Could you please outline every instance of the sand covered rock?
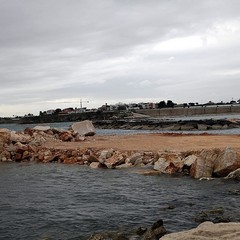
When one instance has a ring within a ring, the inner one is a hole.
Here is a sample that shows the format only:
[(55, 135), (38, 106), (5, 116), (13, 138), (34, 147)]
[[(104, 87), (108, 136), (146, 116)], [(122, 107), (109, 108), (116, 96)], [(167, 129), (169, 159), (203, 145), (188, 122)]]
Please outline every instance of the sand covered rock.
[(184, 240), (188, 239), (195, 240), (231, 240), (239, 240), (240, 238), (240, 223), (221, 223), (215, 224), (211, 222), (205, 222), (201, 224), (198, 227), (191, 230), (180, 232), (169, 234), (166, 235), (161, 238), (161, 240)]

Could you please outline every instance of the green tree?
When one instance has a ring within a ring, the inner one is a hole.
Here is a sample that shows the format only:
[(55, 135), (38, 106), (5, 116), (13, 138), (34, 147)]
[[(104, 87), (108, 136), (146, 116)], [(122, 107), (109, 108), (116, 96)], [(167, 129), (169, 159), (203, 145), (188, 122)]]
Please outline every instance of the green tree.
[(172, 108), (173, 108), (175, 104), (174, 104), (172, 100), (168, 100), (167, 103), (167, 107)]
[(160, 101), (158, 104), (158, 108), (165, 108), (166, 106), (166, 102), (164, 101)]

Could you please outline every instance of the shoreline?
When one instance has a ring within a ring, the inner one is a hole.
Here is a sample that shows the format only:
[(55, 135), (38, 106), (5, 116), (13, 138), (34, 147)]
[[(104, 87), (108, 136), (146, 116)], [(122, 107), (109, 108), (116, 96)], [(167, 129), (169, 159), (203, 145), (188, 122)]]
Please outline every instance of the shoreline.
[[(18, 162), (37, 162), (50, 163), (55, 162), (67, 164), (72, 164), (87, 165), (92, 168), (108, 168), (108, 169), (137, 167), (150, 168), (144, 174), (156, 175), (161, 174), (178, 174), (189, 175), (194, 178), (228, 177), (229, 174), (240, 169), (240, 135), (220, 135), (198, 134), (164, 133), (138, 134), (131, 135), (89, 136), (80, 136), (76, 131), (52, 129), (49, 127), (40, 126), (35, 129), (26, 128), (23, 132), (18, 133), (4, 129), (0, 129), (0, 162), (9, 162), (13, 161)], [(234, 173), (234, 178), (239, 179), (240, 173)], [(93, 127), (90, 121), (83, 124), (90, 124), (89, 126)], [(89, 133), (94, 134), (93, 129)]]

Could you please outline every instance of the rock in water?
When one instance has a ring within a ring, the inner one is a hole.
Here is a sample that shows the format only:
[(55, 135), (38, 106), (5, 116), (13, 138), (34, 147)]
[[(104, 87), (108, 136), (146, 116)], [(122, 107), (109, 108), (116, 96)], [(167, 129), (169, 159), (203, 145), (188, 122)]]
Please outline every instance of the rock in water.
[(211, 222), (205, 222), (201, 224), (196, 228), (191, 230), (180, 232), (169, 234), (166, 235), (161, 238), (161, 240), (184, 240), (189, 239), (196, 240), (200, 239), (205, 240), (216, 240), (214, 239), (223, 240), (239, 240), (240, 232), (240, 223), (222, 223), (214, 224)]
[(86, 120), (85, 121), (77, 122), (73, 123), (71, 127), (73, 131), (78, 133), (79, 135), (84, 136), (91, 136), (95, 135), (95, 129), (92, 123), (92, 121)]
[(217, 176), (222, 177), (226, 177), (230, 172), (234, 171), (239, 168), (240, 168), (240, 156), (236, 151), (229, 147), (227, 147), (220, 153), (214, 164), (214, 174)]
[(231, 179), (240, 180), (240, 168), (238, 168), (238, 169), (228, 174), (225, 178), (226, 179)]
[(4, 144), (9, 144), (10, 142), (10, 135), (11, 131), (7, 129), (2, 129), (4, 128), (0, 129), (0, 151), (3, 150), (4, 146)]

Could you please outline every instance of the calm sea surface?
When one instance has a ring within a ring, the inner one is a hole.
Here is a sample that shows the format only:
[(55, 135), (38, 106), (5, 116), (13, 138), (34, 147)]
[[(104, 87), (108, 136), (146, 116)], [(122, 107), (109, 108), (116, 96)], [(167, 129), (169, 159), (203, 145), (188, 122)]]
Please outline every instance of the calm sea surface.
[(156, 220), (163, 219), (166, 228), (170, 231), (178, 231), (198, 226), (194, 220), (201, 212), (220, 208), (224, 209), (224, 215), (234, 221), (240, 221), (240, 196), (233, 193), (240, 189), (239, 182), (220, 179), (209, 181), (194, 180), (189, 177), (145, 176), (135, 173), (138, 169), (118, 170), (110, 170), (92, 169), (78, 165), (13, 163), (0, 163), (0, 239), (9, 240), (17, 239), (21, 240), (32, 239), (87, 239), (92, 233), (104, 231), (136, 228), (140, 226), (149, 226)]
[[(223, 216), (233, 221), (240, 221), (240, 183), (235, 181), (220, 179), (216, 179), (212, 181), (203, 181), (195, 180), (189, 177), (149, 176), (144, 176), (136, 173), (137, 169), (119, 170), (111, 170), (91, 169), (84, 166), (56, 164), (12, 163), (0, 163), (0, 240), (53, 240), (57, 239), (68, 240), (87, 239), (92, 233), (96, 232), (127, 229), (128, 230), (142, 226), (149, 226), (157, 220), (162, 219), (168, 231), (178, 231), (192, 228), (199, 224), (193, 220), (203, 211), (208, 211), (214, 209), (223, 209)], [(100, 130), (96, 133), (101, 135), (116, 134), (131, 134), (150, 131), (110, 130)], [(2, 124), (0, 127), (20, 131), (28, 127), (34, 127), (35, 125)], [(53, 127), (68, 129), (71, 123), (56, 123), (54, 124), (44, 124)], [(210, 131), (214, 133), (240, 134), (239, 129), (219, 131)]]

